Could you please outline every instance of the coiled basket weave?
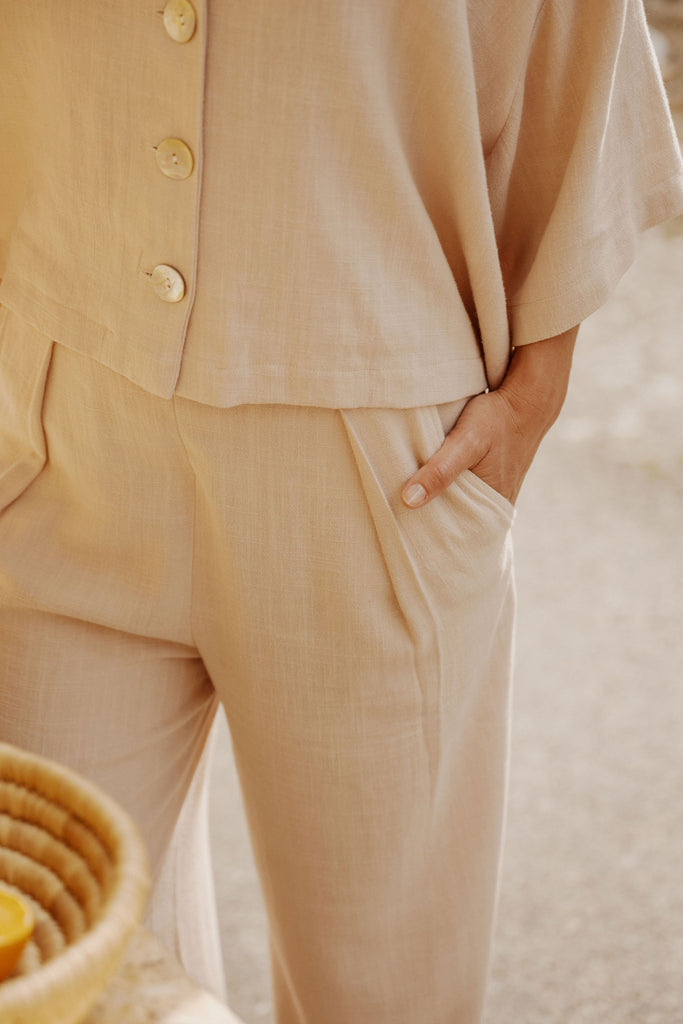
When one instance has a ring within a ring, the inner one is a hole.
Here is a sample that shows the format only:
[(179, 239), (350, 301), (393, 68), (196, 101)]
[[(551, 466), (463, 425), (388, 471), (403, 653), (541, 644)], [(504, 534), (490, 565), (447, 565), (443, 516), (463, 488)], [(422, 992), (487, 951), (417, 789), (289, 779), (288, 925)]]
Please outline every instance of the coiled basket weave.
[(76, 1024), (84, 1018), (120, 962), (129, 939), (142, 916), (149, 888), (149, 874), (146, 852), (137, 829), (127, 814), (98, 788), (62, 766), (0, 742), (0, 884), (26, 899), (35, 911), (35, 933), (23, 953), (13, 976), (0, 984), (0, 1024)]

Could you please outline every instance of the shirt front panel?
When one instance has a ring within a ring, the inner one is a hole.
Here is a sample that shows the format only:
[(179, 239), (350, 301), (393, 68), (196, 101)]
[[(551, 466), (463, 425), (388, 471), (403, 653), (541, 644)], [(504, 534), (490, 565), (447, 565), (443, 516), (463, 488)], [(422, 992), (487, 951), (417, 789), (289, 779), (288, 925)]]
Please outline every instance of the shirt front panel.
[[(330, 405), (412, 403), (431, 393), (444, 400), (479, 391), (487, 383), (478, 338), (454, 276), (454, 263), (465, 270), (457, 229), (458, 194), (486, 200), (486, 183), (464, 5), (426, 2), (417, 16), (405, 2), (302, 5), (294, 0), (209, 5), (209, 10), (197, 290), (185, 346), (177, 393), (222, 404), (270, 399)], [(429, 50), (439, 69), (424, 59)]]
[[(24, 0), (6, 7), (0, 39), (0, 129), (4, 144), (0, 177), (0, 301), (55, 341), (88, 354), (157, 395), (179, 393), (209, 403), (268, 402), (331, 405), (415, 405), (444, 402), (501, 381), (511, 348), (562, 332), (599, 307), (634, 255), (638, 232), (683, 210), (681, 161), (640, 0), (376, 0), (325, 0), (306, 6), (292, 0), (192, 0), (197, 26), (186, 41), (175, 40), (165, 25), (163, 5), (131, 0)], [(192, 159), (186, 176), (165, 173), (158, 149), (177, 138)], [(169, 265), (184, 287), (165, 292), (154, 284), (157, 265)]]

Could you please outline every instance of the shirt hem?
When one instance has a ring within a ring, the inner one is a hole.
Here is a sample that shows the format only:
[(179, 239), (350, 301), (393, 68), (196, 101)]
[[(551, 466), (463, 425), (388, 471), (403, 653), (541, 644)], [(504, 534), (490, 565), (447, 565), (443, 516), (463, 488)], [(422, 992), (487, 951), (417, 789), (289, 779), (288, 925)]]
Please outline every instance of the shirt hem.
[(225, 371), (215, 375), (210, 385), (203, 379), (200, 387), (189, 380), (176, 386), (175, 397), (223, 408), (246, 404), (280, 404), (326, 408), (361, 408), (366, 407), (409, 408), (448, 402), (478, 394), (487, 388), (483, 359), (467, 358), (439, 364), (408, 368), (362, 368), (355, 370), (333, 369), (328, 371), (312, 370), (308, 371), (279, 366), (258, 367), (243, 371)]

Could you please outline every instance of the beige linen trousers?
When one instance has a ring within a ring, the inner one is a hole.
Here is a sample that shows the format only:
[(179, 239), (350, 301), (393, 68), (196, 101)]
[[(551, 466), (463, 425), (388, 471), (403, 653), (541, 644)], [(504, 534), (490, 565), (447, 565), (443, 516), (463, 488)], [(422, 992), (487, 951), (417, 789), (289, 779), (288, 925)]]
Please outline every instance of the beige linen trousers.
[[(277, 405), (217, 408), (184, 398), (154, 396), (88, 357), (52, 342), (11, 311), (0, 308), (0, 396), (4, 418), (0, 504), (0, 728), (2, 738), (68, 762), (98, 781), (133, 812), (158, 871), (220, 700), (227, 714), (268, 921), (277, 1024), (477, 1024), (482, 1012), (503, 834), (514, 597), (510, 528), (515, 510), (469, 470), (426, 508), (409, 512), (398, 499), (402, 483), (438, 448), (467, 400), (410, 409), (330, 409)], [(185, 889), (178, 894), (178, 929), (196, 927), (192, 914), (210, 890), (201, 856), (185, 858)]]

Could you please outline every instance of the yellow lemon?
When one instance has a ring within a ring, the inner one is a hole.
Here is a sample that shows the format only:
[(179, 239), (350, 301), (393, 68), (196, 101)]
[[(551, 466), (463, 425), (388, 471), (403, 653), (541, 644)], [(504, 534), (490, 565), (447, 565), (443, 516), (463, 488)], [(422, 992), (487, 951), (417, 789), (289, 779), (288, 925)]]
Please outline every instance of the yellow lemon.
[(14, 968), (26, 943), (30, 937), (34, 927), (34, 915), (30, 906), (18, 897), (4, 889), (0, 889), (0, 982), (8, 977)]

